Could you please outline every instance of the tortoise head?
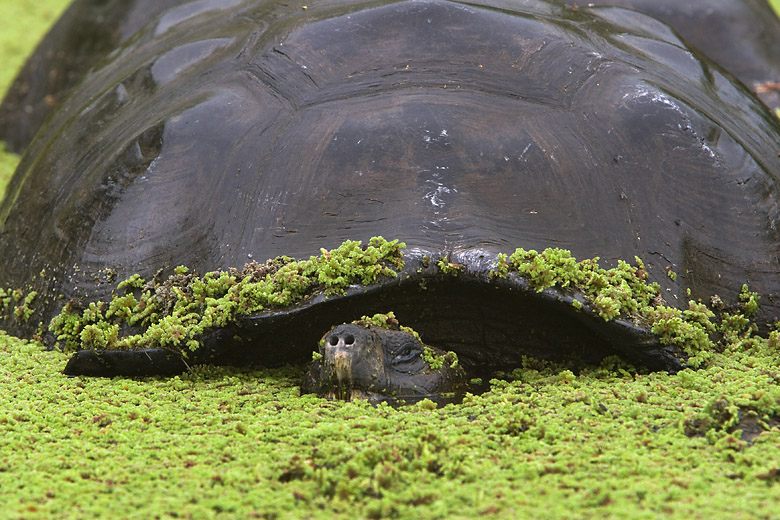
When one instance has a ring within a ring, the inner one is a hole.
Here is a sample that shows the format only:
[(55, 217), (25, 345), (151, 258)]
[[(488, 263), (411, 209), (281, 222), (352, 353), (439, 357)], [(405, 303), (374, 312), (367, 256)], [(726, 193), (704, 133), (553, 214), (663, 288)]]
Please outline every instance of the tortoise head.
[(320, 342), (319, 359), (314, 361), (305, 379), (302, 390), (333, 399), (364, 399), (374, 402), (389, 400), (415, 401), (427, 397), (436, 400), (441, 393), (452, 391), (463, 381), (464, 373), (458, 366), (453, 355), (436, 348), (424, 345), (414, 334), (401, 330), (392, 330), (357, 322), (336, 326), (325, 334)]

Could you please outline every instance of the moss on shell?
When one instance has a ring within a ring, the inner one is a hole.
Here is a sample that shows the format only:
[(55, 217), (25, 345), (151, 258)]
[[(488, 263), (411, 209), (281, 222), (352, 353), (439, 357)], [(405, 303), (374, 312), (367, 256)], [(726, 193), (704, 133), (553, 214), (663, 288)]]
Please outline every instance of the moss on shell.
[[(200, 278), (194, 276), (183, 266), (177, 267), (174, 274), (165, 283), (147, 282), (135, 274), (117, 286), (124, 294), (116, 295), (110, 303), (96, 302), (81, 310), (70, 302), (48, 327), (67, 350), (83, 348), (138, 349), (158, 347), (184, 352), (198, 347), (198, 336), (209, 329), (225, 326), (237, 317), (272, 307), (285, 307), (320, 291), (330, 295), (342, 292), (351, 284), (371, 285), (383, 277), (395, 277), (397, 269), (404, 266), (400, 250), (405, 244), (375, 236), (364, 246), (358, 241), (346, 241), (333, 251), (322, 250), (320, 256), (298, 261), (285, 257), (270, 260), (264, 264), (250, 263), (240, 272), (236, 270), (210, 272)], [(124, 327), (138, 326), (145, 328), (141, 333), (120, 336), (119, 331)]]
[(547, 249), (540, 253), (534, 250), (517, 249), (510, 257), (506, 265), (502, 265), (501, 258), (496, 269), (491, 273), (495, 276), (507, 276), (508, 272), (513, 271), (526, 278), (538, 292), (553, 287), (580, 294), (584, 301), (574, 300), (571, 304), (580, 310), (585, 303), (607, 321), (619, 316), (646, 327), (659, 336), (662, 342), (676, 347), (688, 357), (688, 363), (692, 366), (699, 366), (709, 358), (716, 347), (712, 337), (718, 332), (732, 335), (744, 333), (749, 325), (749, 316), (754, 315), (758, 307), (758, 295), (750, 292), (745, 285), (740, 296), (743, 313), (717, 315), (703, 303), (691, 300), (685, 310), (663, 305), (660, 297), (658, 284), (648, 282), (645, 267), (642, 261), (637, 257), (633, 266), (621, 260), (615, 268), (603, 269), (598, 264), (598, 258), (577, 261), (568, 250)]
[(461, 264), (451, 262), (447, 259), (443, 258), (437, 262), (437, 266), (441, 272), (445, 274), (454, 276), (463, 270), (463, 265)]
[(419, 333), (411, 328), (400, 324), (396, 317), (394, 312), (391, 311), (386, 313), (378, 313), (371, 316), (362, 316), (360, 320), (357, 320), (352, 323), (364, 326), (368, 326), (372, 325), (390, 330), (400, 330), (408, 333), (414, 336), (419, 342), (421, 339)]
[[(263, 263), (251, 262), (241, 270), (215, 271), (198, 278), (182, 265), (165, 282), (145, 281), (137, 274), (120, 283), (112, 302), (93, 302), (83, 309), (71, 302), (51, 321), (50, 328), (66, 348), (115, 349), (165, 348), (184, 353), (198, 348), (200, 335), (211, 329), (228, 325), (238, 317), (270, 308), (283, 308), (319, 292), (330, 295), (342, 292), (351, 284), (371, 285), (384, 277), (395, 277), (397, 269), (403, 267), (402, 243), (375, 236), (365, 247), (357, 241), (347, 241), (337, 248), (301, 261), (282, 256)], [(539, 292), (551, 287), (574, 294), (572, 305), (579, 310), (586, 307), (606, 320), (620, 318), (649, 329), (664, 342), (685, 355), (690, 366), (701, 366), (716, 349), (716, 335), (723, 335), (728, 341), (750, 337), (756, 329), (749, 319), (757, 312), (759, 296), (743, 286), (738, 307), (711, 304), (715, 311), (703, 303), (691, 300), (685, 310), (663, 305), (658, 284), (648, 282), (644, 263), (636, 257), (634, 266), (622, 260), (613, 269), (600, 268), (597, 258), (577, 261), (568, 250), (546, 249), (542, 252), (517, 249), (512, 255), (501, 254), (490, 276), (504, 278), (513, 272), (523, 277)], [(384, 327), (400, 327), (392, 312), (361, 318), (364, 322)], [(455, 274), (464, 266), (442, 259), (436, 264), (443, 273)], [(4, 298), (17, 301), (24, 295), (19, 291), (4, 291)]]
[(437, 353), (437, 351), (427, 346), (423, 346), (423, 351), (422, 358), (431, 369), (435, 371), (441, 370), (445, 365), (452, 369), (458, 368), (459, 364), (458, 358), (456, 353), (452, 351), (447, 351), (441, 354)]
[(35, 299), (37, 295), (37, 291), (30, 291), (24, 298), (21, 305), (16, 306), (14, 310), (14, 314), (16, 319), (22, 323), (26, 323), (29, 319), (33, 312), (32, 304)]
[(14, 319), (18, 322), (22, 323), (26, 323), (32, 315), (34, 311), (34, 305), (37, 295), (37, 291), (32, 291), (26, 292), (19, 288), (8, 288), (4, 289), (0, 288), (0, 319)]

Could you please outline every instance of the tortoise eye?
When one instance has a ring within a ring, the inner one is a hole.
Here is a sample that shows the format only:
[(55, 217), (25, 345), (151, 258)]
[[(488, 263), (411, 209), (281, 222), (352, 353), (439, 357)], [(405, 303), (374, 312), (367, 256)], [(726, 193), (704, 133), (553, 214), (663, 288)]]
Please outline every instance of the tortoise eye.
[(411, 361), (420, 355), (420, 350), (411, 346), (407, 346), (400, 349), (396, 354), (392, 362), (393, 366), (394, 365)]

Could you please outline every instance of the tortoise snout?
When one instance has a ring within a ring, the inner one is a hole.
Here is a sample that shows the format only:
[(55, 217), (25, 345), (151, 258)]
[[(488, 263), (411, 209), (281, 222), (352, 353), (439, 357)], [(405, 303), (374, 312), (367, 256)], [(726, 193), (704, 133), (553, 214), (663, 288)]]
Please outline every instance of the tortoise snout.
[(343, 325), (333, 330), (326, 336), (322, 351), (326, 365), (340, 385), (351, 383), (353, 379), (354, 362), (359, 362), (361, 355), (360, 343), (357, 338), (354, 330), (354, 326), (348, 325)]

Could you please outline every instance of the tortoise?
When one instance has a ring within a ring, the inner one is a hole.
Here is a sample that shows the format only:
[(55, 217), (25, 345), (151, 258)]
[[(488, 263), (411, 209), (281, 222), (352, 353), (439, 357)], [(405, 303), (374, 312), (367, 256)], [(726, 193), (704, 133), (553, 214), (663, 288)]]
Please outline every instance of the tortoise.
[[(55, 339), (44, 328), (63, 307), (79, 308), (110, 297), (117, 281), (137, 273), (149, 280), (175, 279), (179, 264), (201, 273), (283, 255), (304, 258), (346, 241), (380, 236), (404, 238), (397, 275), (351, 283), (342, 294), (308, 293), (291, 305), (253, 311), (197, 337), (200, 347), (185, 360), (165, 349), (147, 348), (139, 352), (78, 351), (65, 370), (69, 374), (143, 375), (181, 371), (193, 363), (269, 365), (307, 361), (320, 339), (333, 356), (311, 370), (307, 387), (330, 395), (317, 378), (340, 378), (333, 361), (345, 345), (371, 343), (391, 367), (383, 387), (363, 388), (355, 373), (347, 395), (441, 391), (455, 374), (520, 365), (525, 355), (554, 360), (573, 355), (590, 363), (615, 353), (654, 370), (678, 370), (685, 357), (640, 324), (624, 317), (607, 321), (575, 291), (553, 286), (540, 291), (523, 275), (493, 276), (507, 248), (563, 248), (582, 258), (598, 256), (612, 266), (622, 259), (642, 258), (642, 276), (660, 286), (660, 297), (673, 306), (717, 295), (732, 302), (745, 281), (763, 297), (758, 321), (767, 325), (778, 316), (780, 124), (750, 89), (659, 21), (641, 13), (617, 7), (570, 7), (556, 1), (462, 3), (444, 0), (362, 2), (327, 0), (304, 6), (245, 0), (201, 0), (174, 6), (122, 27), (141, 28), (93, 64), (77, 86), (62, 96), (26, 150), (0, 209), (0, 288), (21, 285), (34, 296), (34, 313), (6, 313), (5, 327), (14, 334)], [(374, 326), (346, 325), (324, 334), (331, 326), (390, 309), (433, 347), (457, 352), (461, 370), (450, 365), (433, 378), (417, 361), (424, 346)], [(398, 383), (418, 375), (429, 382)]]

